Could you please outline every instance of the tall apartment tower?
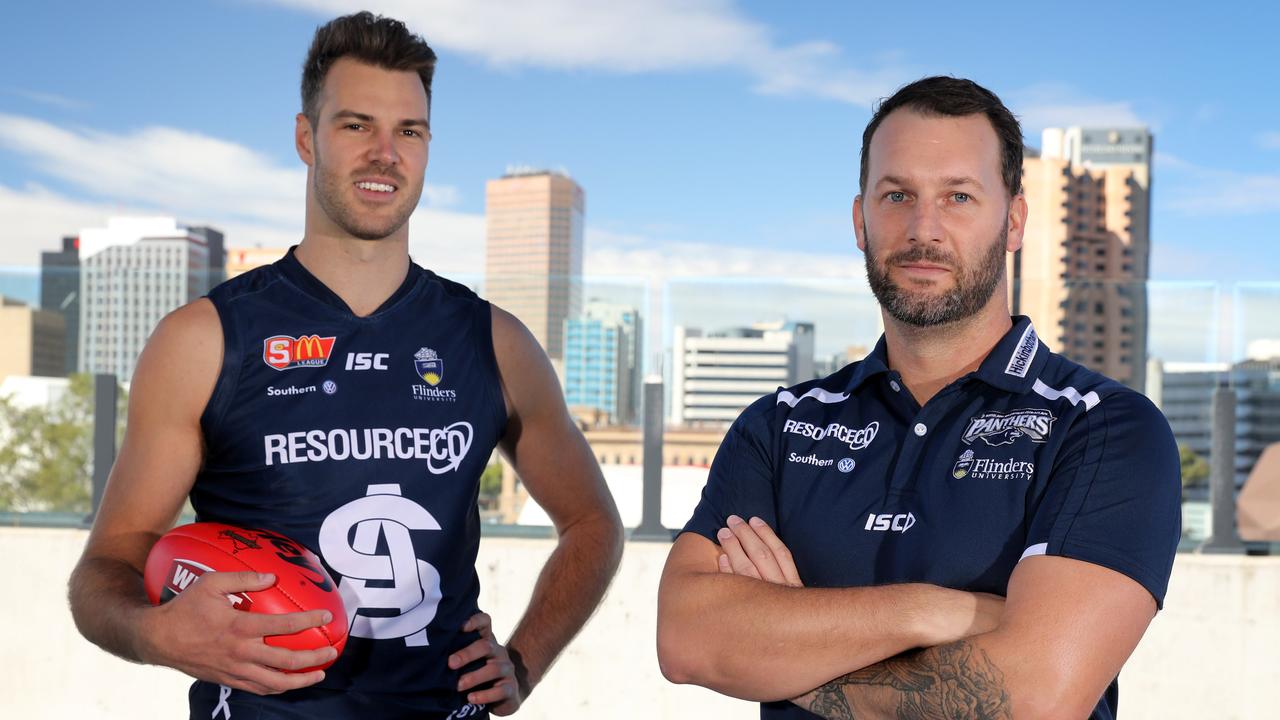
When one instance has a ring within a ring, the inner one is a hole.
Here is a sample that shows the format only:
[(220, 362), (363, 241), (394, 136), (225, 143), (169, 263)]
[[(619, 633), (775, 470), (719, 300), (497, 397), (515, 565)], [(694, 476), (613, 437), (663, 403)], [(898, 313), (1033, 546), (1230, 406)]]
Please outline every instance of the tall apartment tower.
[(62, 237), (62, 250), (41, 252), (41, 309), (59, 314), (63, 317), (64, 339), (62, 344), (63, 358), (58, 377), (77, 371), (78, 362), (80, 307), (80, 276), (79, 237)]
[(1023, 247), (1010, 260), (1011, 304), (1016, 312), (1031, 317), (1039, 333), (1053, 349), (1082, 364), (1141, 391), (1145, 384), (1148, 315), (1146, 283), (1149, 277), (1152, 136), (1146, 128), (1089, 128), (1045, 129), (1040, 155), (1025, 158), (1023, 179), (1029, 214)]
[(734, 328), (706, 336), (698, 329), (678, 326), (674, 330), (670, 422), (679, 425), (730, 424), (749, 404), (781, 387), (789, 386), (815, 377), (814, 348), (814, 324), (805, 322), (759, 323), (748, 328)]
[(593, 409), (607, 416), (611, 424), (632, 424), (638, 421), (639, 399), (639, 381), (641, 369), (641, 323), (638, 310), (628, 306), (592, 301), (587, 303), (583, 316), (565, 320), (564, 387), (566, 403), (571, 408)]
[(579, 315), (582, 302), (582, 280), (584, 192), (572, 179), (560, 173), (542, 170), (512, 169), (501, 178), (489, 181), (486, 188), (486, 227), (485, 294), (488, 300), (517, 316), (530, 330), (552, 359), (558, 361), (563, 358), (565, 319)]
[(155, 326), (166, 313), (207, 293), (211, 284), (221, 278), (225, 270), (209, 266), (211, 259), (223, 257), (222, 234), (209, 228), (180, 226), (173, 218), (110, 218), (106, 228), (86, 228), (80, 235), (81, 282), (79, 370), (92, 373), (113, 373), (123, 380), (131, 378), (137, 357)]

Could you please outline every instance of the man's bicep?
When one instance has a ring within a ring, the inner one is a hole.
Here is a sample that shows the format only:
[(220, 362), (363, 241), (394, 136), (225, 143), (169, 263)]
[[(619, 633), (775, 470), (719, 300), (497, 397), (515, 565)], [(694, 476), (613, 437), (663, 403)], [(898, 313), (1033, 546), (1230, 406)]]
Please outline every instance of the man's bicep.
[(1005, 609), (999, 630), (977, 639), (1004, 675), (1016, 708), (1052, 703), (1062, 709), (1061, 716), (1087, 716), (1135, 648), (1157, 610), (1152, 593), (1130, 577), (1100, 565), (1058, 556), (1033, 556), (1022, 560), (1011, 575)]
[(200, 416), (216, 381), (221, 361), (221, 333), (215, 311), (207, 301), (178, 310), (159, 325), (139, 359), (131, 386), (126, 434), (114, 466), (85, 551), (85, 557), (104, 556), (123, 560), (140, 569), (151, 544), (173, 524), (191, 487), (202, 460)]
[(497, 307), (492, 307), (494, 348), (509, 414), (507, 432), (500, 445), (531, 496), (547, 513), (558, 528), (581, 518), (602, 512), (616, 516), (616, 509), (590, 447), (568, 413), (554, 370), (537, 342), (519, 320)]

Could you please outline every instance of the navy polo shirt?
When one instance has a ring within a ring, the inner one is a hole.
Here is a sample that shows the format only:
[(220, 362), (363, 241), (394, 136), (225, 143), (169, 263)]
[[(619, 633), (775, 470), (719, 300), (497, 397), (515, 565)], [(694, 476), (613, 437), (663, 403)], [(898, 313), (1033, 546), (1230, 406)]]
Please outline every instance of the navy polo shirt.
[[(1014, 317), (1013, 326), (976, 371), (952, 382), (921, 407), (889, 365), (883, 336), (871, 354), (828, 377), (782, 389), (751, 404), (732, 425), (715, 458), (700, 502), (684, 529), (713, 540), (730, 514), (765, 519), (792, 552), (802, 581), (809, 587), (846, 587), (913, 582), (1005, 595), (1010, 574), (1022, 558), (1040, 553), (1092, 562), (1125, 574), (1146, 588), (1161, 607), (1180, 534), (1180, 461), (1174, 438), (1162, 413), (1143, 395), (1054, 353), (1039, 340), (1028, 317)], [(788, 703), (762, 704), (762, 719), (814, 717)], [(1114, 718), (1118, 690), (1114, 681), (1090, 717)]]

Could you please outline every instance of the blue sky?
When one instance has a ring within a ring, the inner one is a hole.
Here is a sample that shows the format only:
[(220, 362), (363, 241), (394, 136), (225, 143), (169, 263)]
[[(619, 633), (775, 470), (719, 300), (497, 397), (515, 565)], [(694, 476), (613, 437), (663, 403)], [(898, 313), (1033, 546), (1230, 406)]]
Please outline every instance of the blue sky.
[[(484, 182), (514, 164), (565, 168), (587, 193), (587, 271), (602, 276), (702, 275), (863, 280), (847, 217), (856, 182), (859, 137), (874, 101), (920, 75), (943, 73), (972, 77), (997, 92), (1023, 120), (1028, 145), (1036, 146), (1045, 125), (1146, 124), (1155, 132), (1153, 279), (1161, 283), (1214, 282), (1230, 297), (1237, 282), (1280, 280), (1280, 96), (1273, 73), (1280, 63), (1273, 36), (1280, 12), (1261, 2), (1187, 10), (1160, 3), (1083, 3), (1039, 9), (1033, 4), (730, 2), (726, 0), (483, 2), (472, 0), (396, 0), (367, 6), (404, 19), (434, 45), (439, 57), (427, 194), (412, 224), (414, 257), (428, 266), (461, 275), (481, 270)], [(301, 234), (302, 171), (291, 144), (300, 64), (316, 24), (360, 5), (334, 0), (211, 0), (200, 2), (32, 2), (8, 9), (0, 37), (0, 266), (30, 266), (62, 236), (121, 212), (164, 213), (226, 229), (231, 246), (286, 245)]]

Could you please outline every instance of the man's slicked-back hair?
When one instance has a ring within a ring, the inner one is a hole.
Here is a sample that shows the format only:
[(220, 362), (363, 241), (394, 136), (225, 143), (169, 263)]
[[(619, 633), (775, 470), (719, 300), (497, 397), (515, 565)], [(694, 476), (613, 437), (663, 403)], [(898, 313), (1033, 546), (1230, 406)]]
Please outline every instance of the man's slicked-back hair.
[(1019, 121), (993, 92), (969, 80), (943, 76), (933, 76), (916, 81), (901, 88), (890, 97), (881, 101), (863, 133), (861, 151), (859, 193), (865, 193), (868, 179), (869, 149), (873, 135), (885, 118), (895, 110), (905, 108), (927, 116), (966, 116), (982, 113), (989, 119), (1000, 142), (1002, 178), (1011, 198), (1022, 191), (1023, 138)]
[(430, 110), (432, 80), (437, 56), (423, 38), (410, 32), (403, 22), (363, 11), (336, 18), (317, 29), (303, 68), (301, 88), (302, 111), (313, 127), (317, 126), (319, 98), (326, 75), (334, 63), (342, 57), (349, 57), (384, 69), (416, 72), (421, 79)]

